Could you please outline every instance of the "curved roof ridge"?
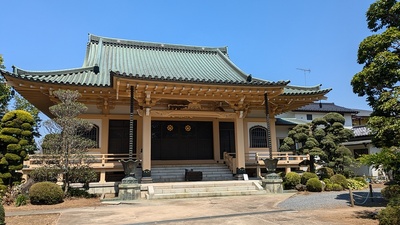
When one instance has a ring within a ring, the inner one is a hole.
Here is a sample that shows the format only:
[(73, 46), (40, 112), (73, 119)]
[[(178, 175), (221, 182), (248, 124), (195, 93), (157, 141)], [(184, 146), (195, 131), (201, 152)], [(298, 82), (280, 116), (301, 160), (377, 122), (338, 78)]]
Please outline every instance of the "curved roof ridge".
[(23, 75), (27, 74), (31, 75), (44, 76), (53, 75), (57, 73), (61, 74), (78, 73), (84, 71), (93, 70), (94, 66), (84, 67), (67, 69), (55, 70), (39, 71), (35, 71), (25, 70), (20, 68), (13, 65), (12, 67), (13, 69), (13, 73), (17, 75)]
[(199, 46), (189, 45), (175, 44), (156, 42), (152, 42), (133, 40), (123, 39), (117, 38), (103, 37), (91, 34), (89, 34), (89, 42), (98, 42), (102, 40), (104, 44), (108, 44), (123, 45), (134, 46), (151, 47), (163, 49), (172, 49), (187, 50), (208, 51), (214, 51), (219, 50), (225, 54), (227, 54), (227, 46), (219, 47)]
[(252, 74), (247, 74), (243, 71), (231, 61), (227, 55), (223, 53), (218, 49), (217, 50), (218, 54), (223, 58), (223, 60), (231, 66), (233, 66), (231, 67), (239, 73), (237, 74), (240, 74), (243, 78), (244, 79), (248, 78), (246, 77)]
[(319, 85), (309, 86), (303, 86), (291, 85), (287, 85), (286, 88), (296, 89), (303, 90), (320, 90), (322, 85), (323, 84), (317, 84)]

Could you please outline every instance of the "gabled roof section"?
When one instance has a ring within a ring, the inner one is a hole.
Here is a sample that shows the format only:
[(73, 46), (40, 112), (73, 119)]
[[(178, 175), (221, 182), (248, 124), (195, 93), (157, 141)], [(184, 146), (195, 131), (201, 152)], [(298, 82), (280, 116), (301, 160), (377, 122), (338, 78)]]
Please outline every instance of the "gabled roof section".
[(82, 86), (109, 86), (111, 82), (109, 76), (102, 76), (94, 74), (94, 67), (87, 67), (72, 69), (64, 70), (42, 71), (27, 71), (13, 66), (13, 73), (6, 73), (10, 76), (26, 80), (40, 82), (58, 84), (66, 84)]
[(284, 87), (284, 92), (280, 95), (283, 96), (295, 96), (308, 95), (321, 94), (325, 94), (331, 91), (333, 89), (329, 88), (325, 89), (321, 89), (321, 85), (311, 86), (312, 87), (296, 86), (288, 85)]
[(311, 104), (301, 107), (293, 111), (313, 112), (328, 112), (347, 113), (357, 113), (358, 111), (351, 109), (335, 105), (334, 103), (311, 103)]
[(308, 123), (306, 121), (295, 118), (276, 118), (275, 125), (282, 125), (295, 126), (299, 124), (304, 124)]
[(354, 137), (358, 137), (371, 136), (371, 131), (368, 127), (364, 126), (356, 126), (352, 128), (352, 130), (354, 133)]
[[(287, 85), (290, 81), (281, 81), (273, 82), (254, 78), (250, 79), (251, 75), (245, 73), (241, 70), (229, 59), (227, 47), (210, 47), (192, 46), (146, 42), (102, 37), (89, 34), (86, 55), (82, 68), (52, 71), (29, 71), (14, 67), (13, 74), (7, 74), (17, 78), (38, 82), (87, 86), (112, 86), (112, 75), (121, 76), (126, 78), (159, 80), (195, 83), (225, 84), (238, 85), (263, 86), (282, 86)], [(99, 73), (94, 73), (94, 68), (98, 66)]]
[(250, 74), (246, 74), (235, 65), (228, 57), (227, 47), (207, 47), (180, 45), (138, 41), (109, 38), (90, 35), (87, 50), (85, 61), (83, 66), (86, 67), (98, 65), (101, 71), (112, 71), (117, 75), (141, 79), (176, 81), (211, 83), (245, 84), (266, 85), (285, 85), (289, 82), (275, 82), (256, 80), (248, 83), (247, 79)]

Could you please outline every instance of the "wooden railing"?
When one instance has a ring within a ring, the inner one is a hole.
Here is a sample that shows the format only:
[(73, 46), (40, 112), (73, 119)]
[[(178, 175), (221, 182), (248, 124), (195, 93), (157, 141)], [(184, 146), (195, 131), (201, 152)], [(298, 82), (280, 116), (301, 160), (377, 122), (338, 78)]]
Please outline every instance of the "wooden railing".
[[(303, 161), (309, 159), (309, 155), (297, 155), (292, 152), (273, 152), (272, 157), (278, 159), (278, 168), (284, 168), (289, 171), (291, 167), (299, 167), (299, 164)], [(253, 152), (251, 153), (245, 153), (245, 159), (246, 167), (250, 167), (254, 166), (258, 169), (257, 173), (260, 174), (261, 169), (264, 165), (263, 159), (270, 158), (269, 152)], [(224, 152), (224, 162), (233, 173), (235, 173), (237, 168), (235, 159), (236, 153), (230, 153)]]
[[(128, 154), (99, 154), (95, 153), (95, 154), (90, 153), (80, 161), (75, 161), (75, 163), (86, 164), (90, 165), (93, 169), (100, 168), (120, 167), (119, 160), (128, 159)], [(29, 160), (24, 161), (24, 169), (29, 170), (47, 165), (56, 164), (58, 163), (58, 156), (43, 154), (29, 155)], [(71, 163), (74, 163), (74, 158), (72, 155), (71, 159)], [(131, 156), (136, 160), (136, 153)]]

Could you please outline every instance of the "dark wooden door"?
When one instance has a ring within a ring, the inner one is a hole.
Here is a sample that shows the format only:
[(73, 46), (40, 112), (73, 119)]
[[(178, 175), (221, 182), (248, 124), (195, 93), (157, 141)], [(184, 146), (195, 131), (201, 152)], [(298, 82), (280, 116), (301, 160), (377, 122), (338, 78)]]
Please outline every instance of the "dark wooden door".
[(220, 158), (223, 159), (223, 153), (226, 152), (231, 153), (235, 153), (235, 140), (234, 123), (232, 122), (220, 122), (219, 125), (220, 145)]
[(213, 159), (213, 137), (212, 122), (188, 121), (152, 121), (152, 135), (151, 139), (152, 157), (153, 160), (200, 160)]

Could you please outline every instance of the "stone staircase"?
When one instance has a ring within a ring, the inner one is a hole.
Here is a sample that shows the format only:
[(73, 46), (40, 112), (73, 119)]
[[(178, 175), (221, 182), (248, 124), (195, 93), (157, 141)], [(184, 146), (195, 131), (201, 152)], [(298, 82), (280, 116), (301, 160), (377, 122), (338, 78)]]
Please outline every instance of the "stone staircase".
[(145, 189), (147, 189), (146, 199), (165, 199), (186, 198), (209, 197), (235, 196), (248, 195), (262, 195), (267, 193), (262, 187), (259, 181), (233, 181), (215, 181), (217, 182), (210, 181), (206, 182), (202, 181), (194, 182), (163, 183), (145, 184)]
[(202, 172), (202, 177), (203, 177), (202, 181), (216, 181), (233, 180), (233, 175), (226, 165), (222, 164), (203, 164), (199, 165), (156, 165), (152, 166), (152, 178), (154, 183), (163, 182), (178, 182), (185, 181), (185, 170), (194, 171), (198, 171)]

